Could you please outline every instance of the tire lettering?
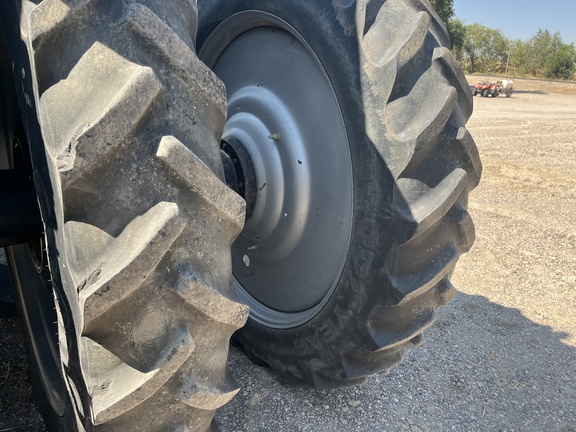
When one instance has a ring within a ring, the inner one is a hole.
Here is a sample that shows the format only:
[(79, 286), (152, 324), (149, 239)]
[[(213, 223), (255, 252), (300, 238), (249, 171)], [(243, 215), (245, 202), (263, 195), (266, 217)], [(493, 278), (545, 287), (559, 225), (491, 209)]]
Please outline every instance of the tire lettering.
[(354, 265), (354, 269), (357, 276), (362, 278), (366, 276), (370, 269), (372, 263), (375, 257), (375, 253), (372, 251), (362, 247), (360, 247), (357, 254)]
[(325, 320), (319, 327), (319, 331), (321, 336), (326, 343), (330, 343), (336, 340), (339, 336), (339, 332), (335, 323), (330, 319)]
[(376, 248), (378, 241), (378, 233), (377, 226), (374, 220), (366, 218), (360, 223), (360, 233), (362, 240), (362, 244), (367, 248)]
[(298, 339), (294, 339), (293, 342), (293, 344), (298, 355), (303, 355), (307, 354), (307, 347), (305, 343), (305, 340)]
[(312, 337), (307, 337), (300, 339), (294, 339), (293, 344), (299, 354), (303, 355), (307, 355), (312, 354), (316, 352), (321, 352), (323, 348), (322, 344), (318, 338), (311, 336)]
[(362, 178), (365, 180), (370, 180), (374, 181), (375, 177), (378, 173), (377, 164), (377, 158), (373, 151), (369, 150), (364, 150), (361, 155), (361, 158), (365, 161), (362, 165)]
[(360, 203), (363, 207), (363, 211), (369, 216), (372, 216), (376, 214), (377, 207), (377, 203), (380, 191), (377, 185), (373, 183), (367, 183), (362, 189), (360, 196)]

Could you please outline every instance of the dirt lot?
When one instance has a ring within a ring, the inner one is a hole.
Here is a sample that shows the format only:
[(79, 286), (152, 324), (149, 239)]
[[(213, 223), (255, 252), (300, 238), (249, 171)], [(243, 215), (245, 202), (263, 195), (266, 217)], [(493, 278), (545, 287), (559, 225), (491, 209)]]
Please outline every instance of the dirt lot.
[(482, 295), (503, 306), (517, 308), (534, 323), (550, 326), (554, 331), (567, 334), (561, 339), (569, 345), (576, 348), (576, 215), (576, 83), (539, 82), (532, 80), (514, 80), (517, 91), (511, 99), (500, 97), (496, 99), (476, 97), (474, 113), (468, 125), (478, 145), (484, 168), (482, 183), (471, 199), (470, 209), (475, 219), (477, 230), (477, 240), (472, 253), (462, 259), (455, 281), (465, 293)]
[[(576, 175), (576, 85), (514, 80), (517, 91), (510, 99), (475, 98), (475, 112), (468, 125), (477, 142), (484, 165), (484, 176), (480, 186), (471, 196), (470, 207), (477, 229), (475, 248), (462, 259), (453, 279), (459, 291), (453, 302), (439, 313), (437, 324), (427, 332), (427, 343), (420, 349), (407, 351), (405, 362), (386, 376), (373, 377), (364, 387), (334, 391), (316, 391), (282, 385), (268, 370), (250, 364), (242, 354), (232, 349), (231, 370), (243, 388), (238, 396), (217, 415), (222, 431), (535, 431), (576, 432)], [(17, 327), (14, 318), (0, 318), (0, 431), (43, 431), (30, 397), (25, 360), (19, 350), (21, 339), (12, 335)]]

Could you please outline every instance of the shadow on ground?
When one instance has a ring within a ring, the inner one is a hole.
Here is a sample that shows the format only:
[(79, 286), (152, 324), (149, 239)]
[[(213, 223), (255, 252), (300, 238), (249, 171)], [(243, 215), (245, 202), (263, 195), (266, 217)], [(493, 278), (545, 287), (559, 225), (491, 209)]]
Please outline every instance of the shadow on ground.
[[(544, 95), (548, 94), (548, 93), (542, 90), (520, 90), (514, 89), (514, 94), (533, 94)], [(469, 87), (470, 91), (473, 95), (475, 89), (474, 85), (470, 85)], [(481, 97), (479, 94), (477, 97)], [(502, 97), (506, 97), (504, 96), (499, 96)]]
[(242, 387), (238, 396), (217, 415), (223, 431), (242, 430), (250, 431), (281, 430), (337, 431), (409, 430), (414, 431), (513, 431), (574, 431), (576, 423), (576, 388), (573, 378), (576, 374), (576, 349), (561, 342), (566, 335), (534, 323), (522, 315), (520, 311), (500, 306), (483, 297), (458, 294), (450, 306), (440, 311), (436, 325), (426, 333), (428, 341), (424, 346), (407, 352), (405, 361), (388, 375), (374, 377), (365, 385), (358, 388), (333, 391), (320, 391), (284, 386), (267, 370), (252, 365), (237, 351), (232, 354), (232, 371)]
[[(576, 349), (563, 343), (566, 335), (537, 324), (524, 317), (520, 311), (495, 304), (484, 297), (458, 294), (451, 305), (439, 312), (436, 325), (426, 333), (428, 341), (423, 347), (408, 351), (404, 362), (389, 374), (373, 377), (364, 386), (333, 391), (321, 391), (283, 385), (270, 370), (251, 364), (237, 348), (231, 348), (230, 369), (242, 388), (234, 400), (218, 412), (217, 417), (222, 431), (395, 431), (399, 430), (420, 431), (504, 431), (575, 431), (576, 419)], [(44, 431), (32, 397), (19, 323), (15, 317), (0, 316), (0, 431)]]
[(516, 90), (515, 88), (514, 93), (521, 94), (531, 94), (544, 95), (548, 94), (547, 92), (540, 90)]

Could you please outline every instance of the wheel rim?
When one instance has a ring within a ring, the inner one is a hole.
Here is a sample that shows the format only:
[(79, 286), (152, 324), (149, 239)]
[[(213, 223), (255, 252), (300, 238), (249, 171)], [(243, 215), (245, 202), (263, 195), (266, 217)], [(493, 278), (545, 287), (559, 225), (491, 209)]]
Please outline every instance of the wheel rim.
[(245, 11), (232, 16), (219, 25), (208, 38), (200, 53), (200, 58), (208, 64), (226, 85), (228, 96), (228, 120), (225, 127), (223, 139), (240, 141), (249, 152), (256, 173), (257, 195), (253, 212), (246, 221), (244, 230), (232, 247), (234, 284), (239, 297), (251, 307), (251, 317), (264, 325), (275, 328), (289, 328), (302, 324), (316, 315), (329, 299), (340, 277), (348, 252), (352, 215), (352, 168), (347, 136), (342, 114), (329, 78), (313, 50), (296, 30), (279, 18), (263, 11)]

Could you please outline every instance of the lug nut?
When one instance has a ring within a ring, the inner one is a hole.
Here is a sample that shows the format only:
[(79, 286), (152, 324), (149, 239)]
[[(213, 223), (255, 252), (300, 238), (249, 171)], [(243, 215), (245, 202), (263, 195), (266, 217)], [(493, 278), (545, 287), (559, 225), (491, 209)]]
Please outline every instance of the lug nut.
[(277, 132), (276, 132), (272, 134), (267, 137), (272, 140), (277, 141), (280, 139), (280, 134)]

